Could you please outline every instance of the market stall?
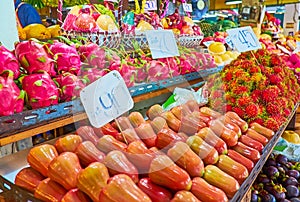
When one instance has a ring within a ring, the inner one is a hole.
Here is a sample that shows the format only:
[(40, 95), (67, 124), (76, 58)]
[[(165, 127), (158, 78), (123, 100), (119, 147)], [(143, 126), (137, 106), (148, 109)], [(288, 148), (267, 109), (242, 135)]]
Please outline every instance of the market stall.
[[(0, 147), (11, 147), (14, 143), (47, 131), (71, 125), (73, 130), (69, 132), (60, 129), (53, 139), (2, 157), (0, 163), (0, 196), (5, 201), (156, 201), (252, 201), (274, 197), (275, 201), (300, 197), (295, 190), (299, 182), (290, 183), (277, 194), (259, 183), (279, 183), (283, 180), (270, 175), (268, 180), (262, 179), (278, 154), (285, 155), (293, 147), (293, 162), (280, 165), (287, 166), (284, 177), (291, 177), (288, 170), (296, 167), (297, 133), (293, 133), (293, 139), (286, 129), (293, 130), (300, 96), (299, 67), (300, 56), (297, 45), (298, 36), (284, 37), (278, 20), (267, 13), (262, 25), (261, 35), (250, 27), (241, 27), (229, 20), (221, 20), (215, 23), (207, 21), (196, 23), (192, 20), (192, 9), (196, 5), (183, 2), (161, 2), (156, 12), (145, 11), (146, 2), (135, 2), (135, 11), (122, 12), (123, 1), (118, 4), (75, 4), (63, 19), (62, 13), (63, 1), (58, 1), (58, 19), (62, 23), (55, 27), (55, 35), (44, 38), (46, 31), (38, 24), (23, 29), (30, 37), (15, 44), (14, 52), (0, 45), (0, 77), (1, 87), (0, 91), (10, 103), (0, 100)], [(204, 0), (204, 6), (197, 5), (198, 12), (209, 7)]]

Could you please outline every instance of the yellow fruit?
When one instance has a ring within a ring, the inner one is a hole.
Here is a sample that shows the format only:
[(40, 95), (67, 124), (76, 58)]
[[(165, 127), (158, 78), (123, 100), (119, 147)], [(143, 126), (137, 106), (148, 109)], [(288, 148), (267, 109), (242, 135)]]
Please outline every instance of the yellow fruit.
[(116, 31), (118, 29), (114, 21), (110, 16), (103, 14), (101, 14), (97, 19), (96, 24), (97, 22), (97, 24), (102, 30), (107, 31)]
[(272, 40), (272, 37), (268, 34), (261, 34), (260, 37), (260, 39), (268, 40)]
[(208, 49), (211, 53), (216, 54), (220, 54), (220, 55), (226, 52), (226, 48), (224, 44), (220, 42), (215, 42), (211, 43), (208, 47)]
[(167, 21), (166, 18), (162, 18), (161, 21), (161, 25), (162, 23), (163, 28), (167, 29), (169, 26)]
[(296, 132), (292, 131), (284, 131), (283, 135), (282, 133), (282, 138), (283, 138), (287, 141), (291, 143), (298, 144), (300, 144), (300, 138), (298, 134)]
[(172, 30), (175, 35), (179, 35), (180, 34), (180, 30), (176, 28), (173, 28)]
[(24, 29), (25, 33), (26, 33), (26, 37), (27, 39), (34, 38), (42, 40), (43, 39), (49, 39), (51, 38), (51, 34), (44, 25), (40, 24), (29, 24), (31, 25), (27, 25)]
[(186, 25), (193, 26), (194, 24), (194, 23), (192, 19), (186, 16), (184, 16), (184, 21), (188, 24)]
[(223, 63), (222, 57), (221, 56), (215, 55), (214, 58), (216, 64), (220, 64)]
[(154, 29), (152, 25), (147, 22), (143, 20), (141, 20), (137, 26), (136, 29), (137, 31), (141, 31), (141, 32), (149, 30), (153, 30)]
[(59, 25), (54, 25), (47, 27), (47, 29), (50, 33), (52, 38), (53, 38), (57, 37), (61, 35), (61, 29)]
[(235, 59), (235, 54), (231, 51), (226, 51), (225, 54), (229, 55), (229, 56), (231, 59)]
[(77, 6), (73, 6), (69, 13), (70, 14), (72, 14), (78, 16), (81, 9), (80, 6), (76, 5)]
[(18, 35), (20, 40), (26, 40), (26, 34), (23, 28), (19, 27), (18, 28)]
[(224, 54), (221, 55), (222, 60), (223, 62), (231, 60), (231, 58), (229, 54), (224, 53)]

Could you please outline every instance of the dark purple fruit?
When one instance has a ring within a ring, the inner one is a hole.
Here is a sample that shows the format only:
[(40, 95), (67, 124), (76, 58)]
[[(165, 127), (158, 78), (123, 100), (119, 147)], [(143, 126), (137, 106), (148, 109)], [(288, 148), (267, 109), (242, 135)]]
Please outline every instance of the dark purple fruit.
[(282, 183), (283, 186), (286, 187), (289, 185), (291, 185), (298, 186), (298, 182), (297, 179), (296, 179), (293, 177), (289, 177), (285, 179), (284, 179)]
[(258, 197), (260, 197), (256, 194), (258, 193), (253, 192), (251, 194), (251, 202), (258, 202)]
[(280, 174), (278, 169), (274, 166), (268, 166), (266, 170), (266, 174), (269, 178), (273, 179), (278, 177), (279, 175)]
[(275, 185), (268, 185), (263, 188), (276, 198), (276, 200), (278, 200), (286, 198), (285, 192), (283, 191), (281, 186)]
[(277, 202), (290, 202), (290, 200), (286, 199), (282, 199)]
[(276, 202), (276, 198), (271, 194), (266, 194), (261, 197), (262, 198), (262, 202)]
[(267, 177), (268, 176), (264, 174), (260, 174), (257, 179), (258, 184), (259, 183), (263, 183), (266, 184), (271, 182), (271, 180)]
[(289, 170), (286, 172), (286, 176), (287, 175), (291, 177), (295, 177), (293, 178), (298, 179), (300, 176), (299, 171), (295, 170)]
[(289, 199), (291, 202), (300, 202), (300, 199), (298, 198), (293, 198)]
[(279, 154), (276, 156), (276, 162), (277, 162), (284, 165), (285, 164), (288, 162), (288, 159), (285, 155)]
[(286, 194), (287, 198), (289, 198), (298, 197), (299, 195), (299, 190), (296, 186), (292, 185), (288, 185), (286, 188), (285, 186), (286, 190)]
[(274, 166), (276, 166), (276, 161), (274, 159), (270, 159), (270, 158), (266, 161), (265, 166), (265, 167)]

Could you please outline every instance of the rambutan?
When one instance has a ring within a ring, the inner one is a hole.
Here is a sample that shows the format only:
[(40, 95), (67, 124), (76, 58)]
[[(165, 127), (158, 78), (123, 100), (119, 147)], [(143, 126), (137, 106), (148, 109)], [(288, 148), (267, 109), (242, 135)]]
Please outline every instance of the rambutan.
[(266, 106), (266, 109), (267, 113), (271, 114), (272, 115), (280, 114), (280, 108), (281, 110), (280, 106), (277, 105), (272, 103), (268, 103)]
[(268, 77), (270, 81), (270, 84), (276, 85), (280, 83), (281, 81), (282, 83), (282, 78), (279, 76), (275, 74), (272, 74)]
[(275, 119), (269, 117), (263, 124), (263, 126), (264, 126), (274, 131), (277, 131), (278, 130), (280, 126), (279, 125), (276, 121)]
[(249, 104), (252, 100), (251, 97), (247, 96), (244, 96), (240, 97), (238, 100), (237, 98), (237, 103), (239, 107), (244, 107)]
[(245, 114), (246, 112), (245, 116), (248, 118), (253, 118), (257, 116), (259, 112), (259, 106), (258, 108), (257, 104), (253, 103), (250, 103), (245, 109)]
[(243, 118), (245, 114), (244, 110), (238, 107), (232, 107), (232, 111), (233, 111), (238, 114), (241, 118)]

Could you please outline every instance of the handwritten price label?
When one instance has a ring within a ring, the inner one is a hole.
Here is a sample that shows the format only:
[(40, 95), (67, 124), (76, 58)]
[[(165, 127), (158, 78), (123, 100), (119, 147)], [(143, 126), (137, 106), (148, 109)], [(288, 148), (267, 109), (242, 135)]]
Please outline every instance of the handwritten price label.
[(100, 127), (123, 114), (133, 108), (134, 103), (126, 85), (124, 81), (119, 72), (114, 70), (99, 79), (86, 87), (80, 92), (80, 98), (85, 110), (89, 120), (94, 127)]
[(171, 30), (150, 30), (146, 32), (145, 31), (146, 36), (153, 59), (170, 57), (179, 56), (179, 52), (178, 48), (173, 31)]
[(145, 10), (150, 11), (158, 10), (157, 9), (157, 1), (155, 0), (148, 0), (147, 2), (146, 0), (145, 9)]
[(226, 31), (228, 34), (232, 42), (232, 43), (237, 50), (237, 51), (242, 52), (250, 51), (255, 50), (262, 48), (260, 43), (257, 38), (252, 29), (250, 26), (246, 26), (248, 27), (245, 27), (230, 29)]
[(183, 10), (186, 12), (193, 12), (192, 5), (193, 4), (186, 3), (182, 3), (183, 7)]
[(229, 47), (229, 48), (234, 49), (234, 45), (230, 37), (228, 35), (225, 39), (226, 43)]

